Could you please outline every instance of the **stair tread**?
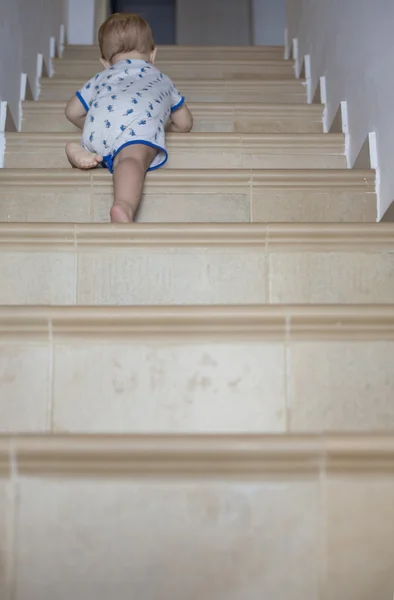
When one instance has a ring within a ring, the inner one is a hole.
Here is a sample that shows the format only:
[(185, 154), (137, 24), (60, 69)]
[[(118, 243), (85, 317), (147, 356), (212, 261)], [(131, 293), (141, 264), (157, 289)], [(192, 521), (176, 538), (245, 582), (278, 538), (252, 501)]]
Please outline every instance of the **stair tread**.
[[(321, 105), (287, 103), (289, 104), (264, 104), (250, 103), (246, 104), (208, 103), (187, 103), (193, 114), (194, 123), (193, 132), (208, 132), (212, 131), (235, 132), (323, 132), (323, 109)], [(23, 103), (22, 116), (22, 128), (24, 132), (36, 132), (45, 131), (52, 132), (77, 131), (76, 127), (67, 120), (64, 113), (65, 102), (59, 101), (46, 101), (27, 101)]]
[[(169, 134), (167, 144), (169, 159), (164, 168), (197, 168), (265, 168), (293, 168), (298, 166), (304, 168), (346, 168), (344, 134), (302, 133), (295, 134), (249, 133), (195, 133), (186, 134)], [(56, 133), (49, 132), (45, 133), (11, 133), (6, 136), (5, 166), (9, 168), (18, 168), (21, 163), (40, 167), (57, 168), (66, 167), (68, 163), (63, 146), (70, 141), (80, 142), (80, 134), (71, 132)]]
[[(188, 79), (180, 77), (175, 79), (177, 86), (185, 96), (187, 101), (212, 102), (234, 101), (241, 102), (258, 102), (264, 98), (265, 102), (294, 103), (306, 104), (306, 88), (304, 79), (284, 78), (267, 78), (257, 80), (252, 78), (244, 79), (202, 79), (198, 78)], [(71, 95), (81, 88), (86, 82), (86, 78), (70, 78), (66, 79), (58, 76), (53, 78), (43, 78), (40, 83), (40, 98), (44, 100), (54, 99), (67, 101)]]
[[(246, 150), (257, 147), (269, 147), (293, 148), (306, 147), (311, 150), (334, 148), (344, 154), (344, 135), (340, 133), (275, 133), (243, 133), (191, 132), (187, 134), (173, 133), (168, 134), (168, 147), (187, 148), (187, 149), (203, 147), (207, 152), (218, 147), (223, 147), (237, 150), (242, 149)], [(80, 133), (66, 132), (11, 132), (6, 134), (6, 151), (10, 146), (27, 145), (34, 145), (38, 142), (43, 146), (54, 146), (64, 153), (64, 148), (58, 144), (80, 140)]]
[[(204, 58), (194, 59), (158, 59), (156, 67), (176, 81), (181, 78), (188, 79), (200, 78), (209, 79), (217, 79), (242, 81), (250, 79), (260, 80), (269, 79), (288, 79), (293, 80), (295, 76), (293, 62), (282, 59), (275, 59), (263, 57), (258, 61), (251, 61), (246, 58), (230, 57)], [(103, 71), (103, 68), (98, 58), (77, 61), (65, 59), (55, 59), (52, 64), (53, 68), (53, 78), (72, 79), (78, 77), (89, 79), (98, 73)]]
[[(214, 116), (239, 114), (239, 118), (244, 118), (251, 112), (255, 115), (264, 114), (271, 114), (292, 117), (313, 116), (321, 118), (323, 111), (323, 107), (318, 104), (296, 104), (264, 103), (250, 102), (246, 103), (232, 102), (209, 102), (205, 103), (201, 102), (189, 102), (188, 105), (193, 113), (193, 116), (201, 114), (205, 116), (211, 114)], [(43, 100), (33, 101), (23, 101), (23, 112), (29, 112), (36, 113), (45, 110), (63, 111), (67, 101), (57, 100)], [(240, 114), (239, 111), (245, 111)]]
[[(176, 133), (172, 132), (168, 133), (168, 138), (172, 140), (200, 140), (212, 142), (224, 140), (229, 142), (240, 141), (244, 139), (248, 142), (259, 141), (273, 141), (278, 140), (278, 143), (282, 141), (293, 141), (297, 142), (308, 141), (314, 142), (323, 140), (332, 141), (343, 141), (345, 135), (341, 133), (325, 133), (321, 132), (313, 133), (257, 133), (209, 132), (191, 132), (185, 133)], [(70, 139), (78, 138), (77, 134), (62, 132), (20, 132), (9, 132), (5, 135), (12, 141), (23, 138), (30, 139)]]
[[(239, 45), (182, 45), (162, 44), (160, 46), (160, 50), (172, 51), (182, 53), (186, 51), (205, 51), (210, 52), (218, 50), (232, 51), (236, 52), (249, 51), (258, 53), (260, 52), (273, 50), (276, 51), (284, 52), (284, 45), (255, 45), (251, 46)], [(78, 51), (85, 50), (99, 52), (99, 46), (96, 44), (87, 45), (83, 44), (73, 44), (65, 45), (64, 50), (74, 50)]]
[[(267, 65), (271, 65), (280, 67), (282, 66), (294, 70), (293, 61), (287, 60), (283, 58), (274, 59), (270, 58), (258, 58), (255, 63), (247, 58), (197, 58), (193, 59), (169, 58), (164, 59), (159, 57), (155, 64), (159, 70), (164, 69), (164, 65), (184, 65), (192, 67), (202, 65), (224, 65), (259, 66), (262, 68)], [(79, 67), (82, 66), (90, 67), (98, 66), (102, 71), (103, 68), (100, 62), (99, 55), (96, 59), (92, 58), (78, 60), (63, 58), (55, 58), (53, 61), (54, 65), (66, 65), (71, 68), (74, 65)]]
[[(223, 79), (179, 78), (177, 81), (177, 87), (181, 88), (186, 87), (191, 88), (196, 88), (215, 87), (245, 90), (247, 88), (267, 88), (272, 87), (296, 89), (303, 90), (306, 96), (305, 87), (306, 79), (269, 79), (269, 78), (258, 80), (252, 78), (240, 80), (228, 79)], [(74, 84), (77, 91), (86, 83), (86, 79), (79, 77), (48, 77), (41, 80), (41, 86), (50, 86), (57, 87), (65, 84), (69, 85)]]

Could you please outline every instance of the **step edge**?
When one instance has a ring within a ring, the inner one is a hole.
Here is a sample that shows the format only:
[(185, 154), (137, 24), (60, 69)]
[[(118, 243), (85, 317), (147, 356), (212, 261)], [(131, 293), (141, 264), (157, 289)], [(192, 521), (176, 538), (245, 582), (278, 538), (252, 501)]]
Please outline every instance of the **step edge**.
[(208, 223), (198, 224), (170, 223), (139, 223), (132, 225), (116, 225), (105, 223), (70, 224), (66, 223), (4, 223), (0, 224), (0, 251), (24, 251), (44, 248), (49, 251), (75, 251), (95, 249), (104, 251), (126, 249), (139, 246), (148, 247), (226, 247), (229, 251), (240, 246), (258, 248), (264, 253), (293, 251), (326, 252), (359, 252), (366, 253), (385, 252), (390, 253), (394, 252), (394, 224), (388, 223), (336, 223), (285, 223), (228, 223), (216, 224)]
[(0, 435), (0, 473), (10, 476), (28, 476), (32, 477), (54, 475), (61, 477), (88, 475), (103, 477), (170, 477), (194, 479), (198, 478), (239, 477), (244, 478), (298, 475), (317, 477), (321, 472), (333, 473), (344, 472), (359, 476), (371, 473), (392, 474), (394, 470), (394, 436), (383, 433), (379, 435), (366, 434), (330, 435), (195, 435), (66, 435)]
[[(355, 169), (272, 169), (262, 170), (236, 169), (232, 170), (218, 169), (200, 169), (192, 170), (173, 169), (157, 171), (154, 175), (148, 174), (144, 190), (149, 193), (149, 189), (162, 188), (164, 183), (167, 187), (186, 188), (192, 186), (199, 189), (210, 188), (233, 188), (237, 185), (244, 187), (246, 184), (254, 189), (273, 187), (278, 188), (294, 187), (303, 188), (332, 188), (361, 189), (366, 192), (375, 193), (375, 185), (376, 175), (374, 170), (368, 169), (359, 170)], [(61, 169), (15, 169), (0, 169), (1, 194), (8, 186), (17, 188), (26, 187), (49, 187), (54, 185), (64, 187), (90, 188), (108, 186), (112, 189), (112, 179), (107, 171), (101, 170), (88, 173), (67, 168)]]
[[(254, 61), (247, 58), (242, 59), (226, 58), (222, 58), (184, 59), (180, 58), (158, 59), (155, 65), (159, 70), (164, 70), (169, 67), (174, 66), (220, 66), (245, 66), (262, 67), (266, 66), (283, 67), (294, 72), (293, 61), (282, 58), (260, 58)], [(64, 66), (80, 68), (82, 66), (87, 68), (97, 66), (103, 72), (98, 55), (97, 59), (82, 59), (78, 60), (65, 58), (54, 58), (53, 62), (55, 66)]]
[[(218, 86), (228, 88), (231, 90), (236, 87), (239, 87), (241, 91), (247, 92), (247, 87), (253, 88), (267, 87), (271, 86), (282, 87), (290, 86), (302, 90), (304, 95), (306, 96), (305, 86), (306, 80), (289, 78), (283, 79), (269, 79), (268, 77), (264, 79), (257, 80), (253, 79), (232, 80), (218, 79), (203, 79), (197, 81), (194, 79), (177, 79), (177, 85), (180, 89), (190, 87), (201, 89), (205, 87), (216, 87)], [(71, 86), (73, 84), (76, 90), (80, 89), (87, 81), (81, 77), (75, 78), (65, 78), (61, 77), (53, 78), (45, 77), (41, 79), (41, 86), (50, 86), (57, 87), (63, 85)]]
[(394, 341), (394, 304), (344, 305), (280, 305), (269, 304), (265, 305), (230, 305), (114, 306), (11, 306), (0, 306), (0, 325), (1, 343), (35, 340), (46, 343), (56, 337), (60, 339), (80, 338), (88, 342), (100, 339), (137, 339), (147, 341), (154, 339), (189, 340), (188, 342), (209, 340), (214, 344), (218, 342), (242, 340), (288, 344), (300, 342), (337, 342)]
[[(214, 51), (217, 49), (222, 50), (246, 51), (259, 52), (269, 50), (281, 51), (285, 49), (283, 45), (258, 45), (254, 46), (236, 45), (212, 45), (214, 46), (206, 45), (203, 46), (199, 45), (184, 45), (164, 44), (160, 46), (160, 50), (173, 51), (181, 53), (186, 50), (198, 50), (202, 49), (209, 52)], [(91, 44), (87, 45), (83, 44), (66, 44), (63, 50), (86, 50), (99, 52), (99, 48), (98, 44)]]

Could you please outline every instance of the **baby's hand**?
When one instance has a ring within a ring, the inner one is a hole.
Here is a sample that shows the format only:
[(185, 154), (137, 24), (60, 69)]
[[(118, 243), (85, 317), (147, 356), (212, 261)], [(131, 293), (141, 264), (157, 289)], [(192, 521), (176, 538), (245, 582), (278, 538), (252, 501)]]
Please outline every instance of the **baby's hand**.
[(170, 124), (167, 129), (167, 131), (178, 133), (186, 133), (191, 131), (193, 124), (193, 118), (191, 112), (186, 104), (183, 104), (180, 108), (174, 111), (171, 115), (171, 120)]

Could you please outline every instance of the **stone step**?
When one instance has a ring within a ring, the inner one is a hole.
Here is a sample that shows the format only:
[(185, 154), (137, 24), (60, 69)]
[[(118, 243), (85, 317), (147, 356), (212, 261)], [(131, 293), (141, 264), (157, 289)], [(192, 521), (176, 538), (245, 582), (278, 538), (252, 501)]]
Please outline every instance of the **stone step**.
[[(266, 59), (257, 61), (242, 60), (238, 59), (206, 60), (159, 60), (156, 67), (168, 76), (175, 82), (180, 79), (233, 80), (295, 79), (294, 65), (291, 61)], [(98, 59), (79, 61), (60, 59), (54, 59), (53, 64), (54, 78), (80, 78), (86, 81), (104, 70)]]
[(391, 598), (392, 592), (394, 521), (394, 437), (386, 435), (278, 436), (23, 436), (1, 437), (0, 522), (2, 553), (6, 567), (2, 584), (5, 597), (27, 599), (54, 600), (61, 589), (63, 598), (106, 600), (111, 597), (123, 600), (134, 598), (184, 600), (185, 595), (208, 600), (231, 599), (288, 598)]
[[(143, 199), (137, 218), (141, 222), (353, 222), (375, 222), (377, 217), (377, 203), (375, 191), (375, 173), (368, 170), (269, 170), (265, 171), (235, 170), (191, 170), (161, 169), (147, 175)], [(108, 222), (113, 198), (112, 178), (107, 170), (99, 169), (90, 171), (46, 169), (0, 169), (0, 222)]]
[[(306, 103), (306, 89), (304, 80), (267, 80), (249, 81), (201, 80), (180, 79), (175, 82), (179, 90), (186, 98), (187, 102), (222, 102), (267, 103), (302, 103)], [(86, 83), (84, 79), (43, 78), (40, 83), (40, 100), (47, 101), (66, 101)]]
[[(158, 49), (158, 59), (162, 61), (179, 59), (184, 60), (234, 60), (238, 59), (259, 61), (273, 59), (280, 61), (284, 58), (284, 46), (195, 46), (161, 45)], [(70, 45), (65, 47), (63, 57), (64, 60), (72, 60), (77, 61), (94, 60), (100, 57), (100, 51), (97, 45), (88, 46), (86, 45)]]
[[(318, 104), (291, 104), (280, 105), (276, 104), (214, 103), (190, 103), (189, 106), (193, 114), (193, 132), (276, 133), (315, 133), (322, 132), (322, 106)], [(28, 101), (23, 103), (22, 116), (23, 114), (22, 126), (23, 132), (75, 132), (79, 130), (66, 119), (64, 114), (65, 102), (43, 101), (36, 102)]]
[[(346, 161), (344, 153), (344, 134), (244, 134), (222, 133), (190, 133), (188, 134), (168, 134), (167, 141), (169, 157), (166, 168), (191, 169), (303, 169), (346, 168)], [(6, 140), (5, 167), (12, 168), (66, 168), (68, 164), (64, 149), (66, 142), (71, 141), (79, 142), (81, 135), (72, 133), (7, 133)]]
[(157, 307), (43, 307), (0, 307), (2, 396), (0, 430), (11, 432), (76, 432), (91, 433), (198, 432), (291, 433), (377, 431), (394, 431), (394, 305), (314, 306), (222, 306)]
[(394, 224), (388, 224), (198, 224), (141, 224), (116, 226), (108, 224), (65, 224), (1, 223), (0, 228), (0, 263), (3, 280), (8, 283), (0, 288), (0, 304), (115, 305), (251, 304), (269, 303), (394, 303)]

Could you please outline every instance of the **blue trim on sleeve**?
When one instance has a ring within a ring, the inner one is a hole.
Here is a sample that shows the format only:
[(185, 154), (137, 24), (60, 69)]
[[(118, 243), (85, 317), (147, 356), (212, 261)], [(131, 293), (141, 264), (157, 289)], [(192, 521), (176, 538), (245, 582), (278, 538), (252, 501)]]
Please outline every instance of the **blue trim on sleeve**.
[(89, 107), (85, 100), (84, 99), (79, 91), (78, 92), (77, 90), (76, 95), (82, 104), (86, 111), (87, 112), (89, 111)]
[(177, 110), (183, 105), (185, 101), (185, 97), (182, 97), (182, 98), (178, 104), (171, 108), (171, 113)]
[(165, 148), (144, 140), (132, 140), (134, 141), (127, 142), (122, 145), (111, 155), (107, 155), (103, 157), (102, 166), (108, 168), (111, 173), (113, 173), (114, 167), (113, 163), (115, 158), (120, 151), (126, 147), (132, 145), (136, 145), (136, 144), (148, 146), (158, 150), (165, 154), (164, 158), (161, 163), (153, 167), (149, 167), (148, 170), (149, 171), (155, 170), (161, 167), (167, 162), (168, 158), (168, 154)]

